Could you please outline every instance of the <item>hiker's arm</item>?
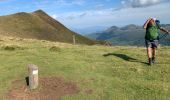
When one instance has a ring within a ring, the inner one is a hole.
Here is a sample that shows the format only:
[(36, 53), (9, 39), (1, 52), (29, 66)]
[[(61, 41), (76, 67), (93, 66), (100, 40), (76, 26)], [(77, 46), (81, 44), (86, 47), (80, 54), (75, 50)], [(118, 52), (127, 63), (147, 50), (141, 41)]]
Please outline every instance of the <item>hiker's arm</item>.
[(170, 32), (164, 28), (162, 27), (160, 27), (160, 30), (168, 34), (170, 34)]
[(148, 24), (152, 18), (150, 18), (144, 23), (143, 28), (146, 29)]

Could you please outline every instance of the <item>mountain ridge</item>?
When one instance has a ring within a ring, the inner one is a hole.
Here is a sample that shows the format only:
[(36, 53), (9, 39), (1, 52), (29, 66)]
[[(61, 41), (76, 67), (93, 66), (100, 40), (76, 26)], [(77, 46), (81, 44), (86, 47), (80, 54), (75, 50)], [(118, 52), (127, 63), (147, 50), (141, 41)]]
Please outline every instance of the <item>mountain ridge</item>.
[(86, 44), (91, 45), (97, 43), (99, 43), (98, 42), (91, 40), (72, 31), (63, 25), (63, 24), (49, 16), (49, 15), (42, 10), (37, 10), (31, 13), (21, 12), (9, 15), (1, 16), (0, 17), (0, 33), (1, 35), (18, 37), (25, 38), (30, 38), (44, 40), (62, 42), (69, 43), (73, 43), (73, 34), (76, 38), (76, 43), (79, 44)]
[[(112, 26), (109, 28), (101, 32), (89, 34), (85, 36), (87, 37), (95, 40), (107, 41), (110, 42), (114, 45), (125, 45), (144, 46), (144, 41), (145, 31), (142, 26), (132, 24), (128, 24), (130, 25), (127, 25), (123, 27)], [(164, 45), (170, 45), (169, 39), (170, 41), (170, 37), (169, 35), (167, 36), (160, 40), (162, 41), (160, 43)], [(162, 27), (166, 27), (165, 28), (170, 30), (170, 24), (161, 24)], [(160, 33), (160, 38), (163, 35), (162, 32), (158, 32)]]

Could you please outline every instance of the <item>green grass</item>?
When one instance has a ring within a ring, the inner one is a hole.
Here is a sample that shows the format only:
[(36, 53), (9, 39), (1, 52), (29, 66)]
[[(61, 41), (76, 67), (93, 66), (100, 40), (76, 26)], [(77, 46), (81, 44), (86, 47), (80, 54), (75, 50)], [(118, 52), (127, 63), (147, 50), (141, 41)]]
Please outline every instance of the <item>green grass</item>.
[[(71, 80), (77, 83), (80, 89), (80, 93), (70, 96), (66, 96), (61, 99), (66, 100), (170, 100), (170, 61), (170, 47), (159, 47), (157, 55), (157, 64), (153, 66), (148, 66), (145, 62), (147, 61), (146, 52), (145, 48), (139, 47), (117, 47), (119, 46), (114, 47), (96, 46), (74, 45), (44, 41), (20, 39), (10, 39), (1, 39), (0, 44), (0, 99), (4, 97), (12, 85), (12, 81), (19, 79), (24, 81), (24, 80), (27, 75), (27, 64), (34, 64), (39, 66), (39, 77), (48, 76), (52, 76), (63, 77), (67, 80)], [(92, 90), (92, 93), (90, 94), (85, 93), (86, 90)], [(11, 50), (5, 49), (5, 47), (16, 48)]]

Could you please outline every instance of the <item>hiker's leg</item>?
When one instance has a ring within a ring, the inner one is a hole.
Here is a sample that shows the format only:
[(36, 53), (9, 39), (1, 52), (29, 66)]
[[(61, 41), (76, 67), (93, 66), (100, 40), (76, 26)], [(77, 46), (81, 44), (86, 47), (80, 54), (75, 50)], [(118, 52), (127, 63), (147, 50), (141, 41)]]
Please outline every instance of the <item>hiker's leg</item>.
[(147, 53), (149, 65), (152, 65), (152, 48), (153, 46), (151, 41), (147, 40), (145, 40), (145, 42), (147, 49)]
[(152, 48), (148, 47), (147, 49), (148, 61), (149, 65), (152, 65)]
[(156, 52), (156, 48), (153, 48), (152, 51), (152, 62), (155, 63)]
[(155, 58), (156, 56), (156, 48), (152, 48), (152, 58)]
[(145, 44), (147, 49), (147, 54), (148, 58), (152, 58), (152, 45), (150, 41), (149, 40), (145, 40)]
[(152, 62), (155, 63), (156, 54), (156, 50), (158, 46), (159, 42), (158, 44), (158, 40), (155, 40), (153, 44), (152, 55)]
[(148, 58), (152, 58), (152, 49), (153, 48), (149, 47), (148, 46), (147, 51)]

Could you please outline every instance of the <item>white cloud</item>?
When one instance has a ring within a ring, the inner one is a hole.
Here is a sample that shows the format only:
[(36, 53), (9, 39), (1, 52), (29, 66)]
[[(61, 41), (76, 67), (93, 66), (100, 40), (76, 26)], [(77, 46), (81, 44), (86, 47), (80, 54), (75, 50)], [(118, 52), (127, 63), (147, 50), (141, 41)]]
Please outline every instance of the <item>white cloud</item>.
[(52, 18), (57, 19), (59, 17), (55, 14), (51, 16)]
[(125, 6), (130, 6), (135, 8), (138, 7), (144, 7), (158, 4), (165, 1), (166, 0), (124, 0), (120, 2)]
[(134, 7), (138, 7), (147, 6), (154, 5), (160, 3), (161, 3), (162, 0), (132, 0), (132, 6)]
[(121, 26), (129, 24), (135, 24), (142, 25), (148, 17), (155, 17), (159, 19), (160, 19), (161, 23), (170, 23), (170, 14), (168, 9), (170, 8), (170, 3), (162, 3), (160, 4), (148, 7), (144, 7), (134, 8), (131, 7), (117, 10), (114, 10), (114, 8), (99, 10), (94, 10), (79, 12), (72, 12), (60, 14), (59, 13), (57, 21), (58, 20), (68, 27), (74, 27), (79, 28), (95, 26), (100, 26), (98, 25), (105, 26), (110, 26), (114, 25)]

